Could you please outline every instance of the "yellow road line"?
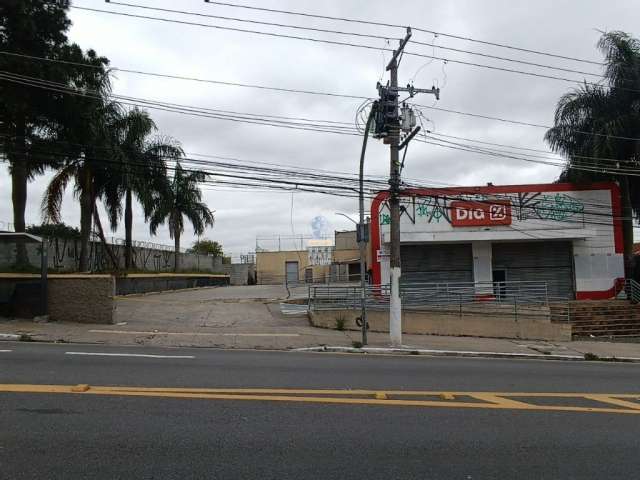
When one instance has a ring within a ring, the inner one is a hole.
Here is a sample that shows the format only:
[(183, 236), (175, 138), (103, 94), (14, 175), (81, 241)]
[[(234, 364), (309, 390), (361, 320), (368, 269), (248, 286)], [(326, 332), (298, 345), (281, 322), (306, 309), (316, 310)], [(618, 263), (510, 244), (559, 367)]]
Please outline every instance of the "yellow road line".
[[(269, 401), (286, 402), (388, 406), (430, 407), (522, 410), (630, 414), (640, 414), (640, 405), (621, 398), (640, 398), (640, 394), (545, 393), (475, 392), (396, 391), (367, 390), (295, 389), (222, 389), (188, 388), (134, 387), (110, 386), (62, 385), (0, 384), (0, 392), (9, 393), (29, 393), (126, 396), (221, 400)], [(597, 401), (610, 406), (596, 407), (586, 407), (575, 405), (537, 405), (512, 399), (514, 397), (578, 398)], [(471, 397), (481, 402), (454, 400), (457, 396)], [(412, 398), (418, 395), (435, 399), (418, 399)], [(614, 405), (619, 408), (613, 408), (609, 405)]]

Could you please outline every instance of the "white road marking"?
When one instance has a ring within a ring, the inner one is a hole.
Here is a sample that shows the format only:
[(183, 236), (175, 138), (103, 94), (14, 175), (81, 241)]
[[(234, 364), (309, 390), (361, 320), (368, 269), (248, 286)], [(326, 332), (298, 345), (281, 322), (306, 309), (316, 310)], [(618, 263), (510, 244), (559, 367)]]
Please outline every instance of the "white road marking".
[(69, 351), (64, 353), (67, 355), (73, 355), (96, 356), (126, 357), (158, 358), (169, 359), (194, 359), (196, 356), (184, 355), (164, 355), (142, 354), (116, 353), (89, 352), (88, 352)]
[(12, 350), (0, 350), (0, 353), (8, 353), (14, 351)]
[(122, 334), (147, 335), (180, 335), (203, 336), (230, 336), (253, 337), (297, 337), (301, 334), (293, 333), (220, 333), (198, 332), (175, 332), (153, 331), (141, 331), (119, 330), (107, 330), (93, 329), (88, 332), (93, 333)]

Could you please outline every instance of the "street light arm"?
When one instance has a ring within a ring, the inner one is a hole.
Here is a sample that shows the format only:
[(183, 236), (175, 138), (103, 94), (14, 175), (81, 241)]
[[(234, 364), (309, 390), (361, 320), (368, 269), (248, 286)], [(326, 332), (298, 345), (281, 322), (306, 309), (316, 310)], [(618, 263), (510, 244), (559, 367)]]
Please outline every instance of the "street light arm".
[(353, 219), (349, 216), (343, 213), (339, 212), (334, 212), (336, 216), (337, 215), (342, 216), (348, 219), (352, 222), (357, 225), (359, 223)]

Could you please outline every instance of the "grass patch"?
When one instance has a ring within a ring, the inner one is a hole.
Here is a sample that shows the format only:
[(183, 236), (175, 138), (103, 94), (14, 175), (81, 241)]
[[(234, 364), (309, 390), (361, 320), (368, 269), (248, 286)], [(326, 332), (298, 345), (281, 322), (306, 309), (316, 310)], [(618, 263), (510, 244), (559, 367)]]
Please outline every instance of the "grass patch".
[(346, 320), (345, 316), (342, 314), (340, 314), (335, 317), (335, 329), (339, 331), (341, 331), (345, 330)]
[(359, 349), (363, 347), (363, 343), (360, 341), (352, 341), (352, 344), (353, 348), (357, 348)]

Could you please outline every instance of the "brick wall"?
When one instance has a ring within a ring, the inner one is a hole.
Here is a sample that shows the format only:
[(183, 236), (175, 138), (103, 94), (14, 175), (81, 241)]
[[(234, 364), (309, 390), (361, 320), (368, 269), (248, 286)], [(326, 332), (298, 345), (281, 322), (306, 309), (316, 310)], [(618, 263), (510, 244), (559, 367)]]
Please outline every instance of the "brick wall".
[(50, 275), (48, 281), (48, 304), (50, 320), (55, 321), (106, 324), (113, 324), (115, 320), (115, 278), (109, 275)]

